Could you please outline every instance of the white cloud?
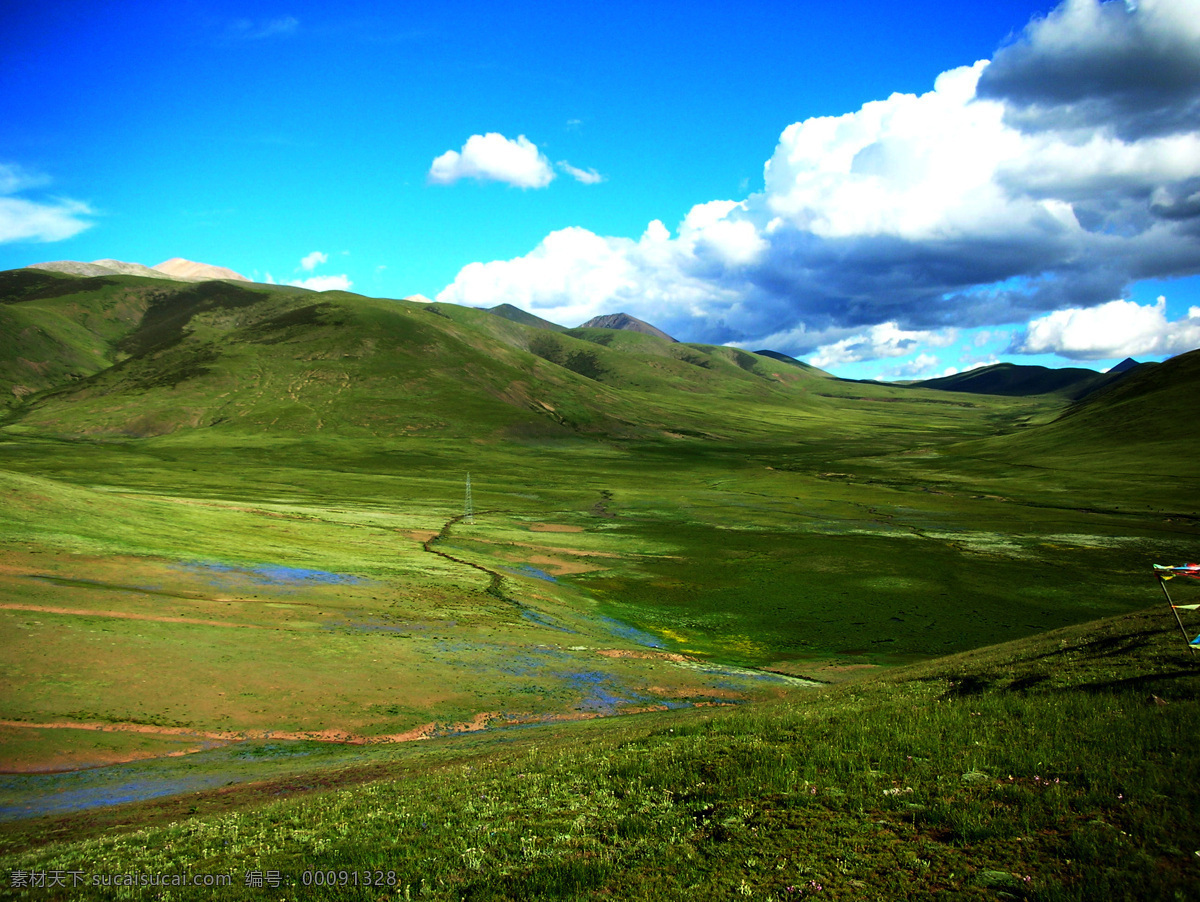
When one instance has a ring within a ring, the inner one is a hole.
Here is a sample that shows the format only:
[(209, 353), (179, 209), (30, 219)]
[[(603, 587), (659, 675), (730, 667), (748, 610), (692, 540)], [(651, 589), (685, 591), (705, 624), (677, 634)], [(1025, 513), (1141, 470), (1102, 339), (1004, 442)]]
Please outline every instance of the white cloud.
[(947, 367), (935, 377), (928, 378), (944, 377), (969, 372), (973, 370), (997, 364), (1000, 361), (994, 356), (985, 360), (972, 362), (966, 365), (961, 368), (953, 366)]
[(483, 181), (497, 181), (523, 188), (545, 188), (556, 176), (547, 158), (522, 134), (514, 141), (498, 133), (489, 133), (485, 135), (472, 135), (463, 146), (461, 152), (450, 150), (434, 159), (428, 174), (430, 183), (447, 185), (468, 177)]
[(1117, 300), (1092, 308), (1070, 308), (1056, 311), (1030, 322), (1024, 336), (1014, 344), (1013, 351), (1029, 354), (1054, 353), (1071, 359), (1089, 360), (1146, 355), (1178, 354), (1200, 347), (1200, 308), (1192, 307), (1184, 318), (1171, 322), (1166, 318), (1166, 298), (1160, 296), (1155, 305), (1140, 305), (1133, 301)]
[(51, 179), (41, 174), (32, 172), (16, 164), (0, 163), (0, 243), (20, 241), (52, 242), (67, 239), (90, 227), (92, 223), (80, 217), (95, 215), (94, 211), (85, 203), (67, 198), (56, 198), (37, 200), (9, 196), (47, 185)]
[(604, 181), (604, 177), (595, 169), (589, 169), (585, 170), (572, 166), (566, 161), (559, 161), (557, 164), (560, 169), (574, 178), (579, 182), (585, 184), (596, 184)]
[(687, 268), (694, 262), (687, 242), (671, 239), (668, 229), (658, 220), (651, 222), (638, 242), (625, 238), (603, 237), (577, 226), (550, 233), (530, 254), (510, 260), (468, 264), (457, 275), (454, 282), (437, 295), (437, 301), (479, 306), (509, 303), (544, 316), (552, 312), (555, 322), (574, 324), (618, 309), (641, 318), (650, 317), (669, 333), (675, 322), (682, 322), (736, 306), (738, 300), (734, 293), (704, 278), (690, 275)]
[(313, 251), (301, 259), (299, 267), (306, 271), (311, 271), (318, 265), (328, 261), (328, 254), (317, 251)]
[[(892, 321), (871, 327), (860, 333), (819, 348), (809, 361), (812, 365), (822, 368), (844, 364), (889, 357), (898, 357), (910, 354), (922, 347), (943, 347), (951, 344), (958, 338), (955, 329), (942, 332), (902, 330)], [(937, 362), (934, 358), (932, 366)]]
[[(772, 348), (799, 356), (815, 352), (826, 364), (905, 354), (886, 338), (907, 333), (924, 343), (950, 323), (967, 328), (1031, 321), (1049, 312), (1097, 309), (1139, 279), (1200, 274), (1200, 91), (1181, 75), (1176, 86), (1167, 75), (1200, 68), (1200, 31), (1165, 27), (1194, 7), (1194, 0), (1146, 0), (1130, 12), (1095, 0), (1069, 0), (1045, 20), (1076, 22), (1075, 44), (1069, 28), (1046, 29), (1040, 18), (997, 55), (1002, 72), (983, 93), (991, 66), (986, 60), (943, 72), (927, 94), (895, 94), (842, 116), (809, 118), (785, 127), (764, 170), (764, 189), (745, 198), (696, 204), (673, 236), (656, 220), (640, 239), (600, 236), (576, 227), (552, 233), (525, 257), (466, 265), (438, 299), (487, 307), (506, 301), (566, 323), (578, 314), (626, 310), (685, 339)], [(1128, 112), (1121, 129), (1078, 118), (1088, 90), (1112, 112)], [(435, 160), (432, 181), (472, 176), (463, 149)], [(1156, 112), (1153, 123), (1118, 105), (1127, 80)], [(1136, 47), (1138, 71), (1112, 74), (1107, 46)]]
[(287, 284), (316, 291), (341, 290), (349, 290), (353, 283), (346, 274), (327, 276), (316, 276), (301, 280), (290, 280)]
[(1083, 132), (1099, 129), (1126, 137), (1192, 131), (1200, 108), (1200, 19), (1194, 0), (1146, 0), (1098, 3), (1093, 0), (1068, 0), (1043, 17), (1034, 18), (1019, 40), (1000, 50), (980, 86), (981, 94), (1006, 101), (1009, 119), (1029, 129), (1078, 127)]
[(911, 379), (919, 377), (929, 377), (931, 373), (939, 364), (939, 359), (935, 356), (929, 354), (921, 353), (912, 360), (899, 366), (887, 369), (880, 374), (880, 378), (885, 380), (898, 379)]
[(94, 211), (85, 203), (64, 199), (46, 203), (8, 197), (0, 197), (0, 243), (19, 241), (53, 242), (69, 238), (91, 227), (92, 223), (79, 217), (94, 215)]

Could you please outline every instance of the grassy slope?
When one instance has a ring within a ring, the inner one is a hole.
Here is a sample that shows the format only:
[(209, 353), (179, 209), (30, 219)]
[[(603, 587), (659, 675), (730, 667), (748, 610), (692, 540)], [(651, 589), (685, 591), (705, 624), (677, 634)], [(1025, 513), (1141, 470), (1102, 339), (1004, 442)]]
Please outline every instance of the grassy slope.
[(1200, 352), (1191, 351), (1149, 368), (1140, 368), (1109, 387), (1076, 404), (1047, 427), (993, 442), (994, 453), (1043, 465), (1056, 461), (1099, 471), (1153, 474), (1165, 478), (1183, 477), (1189, 482), (1178, 489), (1195, 500), (1200, 464), (1194, 451), (1196, 399), (1200, 384)]
[[(885, 678), (851, 683), (780, 703), (720, 714), (695, 711), (549, 729), (513, 737), (491, 752), (479, 747), (429, 747), (416, 759), (356, 773), (369, 782), (354, 789), (355, 772), (329, 773), (330, 790), (305, 791), (290, 781), (273, 785), (291, 798), (262, 804), (272, 784), (240, 790), (255, 807), (221, 814), (231, 799), (200, 796), (191, 804), (212, 815), (139, 829), (177, 811), (170, 804), (129, 807), (119, 815), (124, 835), (84, 838), (5, 856), (6, 869), (231, 873), (237, 885), (217, 898), (240, 898), (245, 871), (280, 871), (283, 897), (378, 898), (378, 890), (304, 890), (303, 869), (394, 873), (396, 885), (381, 894), (439, 899), (572, 898), (941, 898), (1126, 899), (1190, 898), (1195, 887), (1199, 760), (1191, 749), (1200, 718), (1200, 679), (1166, 611), (1157, 609), (894, 671)], [(111, 819), (74, 818), (31, 825), (10, 837), (9, 848), (18, 849), (40, 836), (111, 829)], [(212, 897), (212, 890), (183, 891), (172, 898)], [(57, 897), (39, 889), (28, 898)], [(95, 890), (71, 898), (102, 898)]]
[(0, 410), (17, 403), (26, 396), (92, 375), (114, 364), (120, 356), (116, 344), (139, 323), (157, 287), (150, 280), (126, 278), (78, 279), (29, 270), (0, 272)]

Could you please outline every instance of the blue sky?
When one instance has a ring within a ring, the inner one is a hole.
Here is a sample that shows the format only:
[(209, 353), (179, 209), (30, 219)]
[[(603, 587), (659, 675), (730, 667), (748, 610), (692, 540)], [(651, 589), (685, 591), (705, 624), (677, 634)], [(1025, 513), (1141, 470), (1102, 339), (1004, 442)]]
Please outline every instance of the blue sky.
[(957, 2), (558, 4), (341, 4), (14, 2), (0, 10), (0, 269), (50, 260), (112, 258), (151, 265), (176, 256), (226, 266), (257, 280), (294, 281), (382, 296), (421, 295), (480, 306), (509, 302), (570, 326), (598, 313), (626, 310), (684, 339), (785, 351), (846, 377), (921, 378), (997, 360), (1104, 368), (1127, 355), (1155, 360), (1200, 344), (1200, 32), (1197, 0), (964, 4)]

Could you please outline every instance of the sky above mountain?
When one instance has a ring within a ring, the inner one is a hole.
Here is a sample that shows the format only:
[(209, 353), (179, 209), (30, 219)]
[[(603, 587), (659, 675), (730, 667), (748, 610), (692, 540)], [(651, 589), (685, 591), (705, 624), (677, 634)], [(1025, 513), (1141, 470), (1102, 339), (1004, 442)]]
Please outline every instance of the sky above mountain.
[(627, 312), (683, 340), (782, 350), (840, 375), (889, 379), (930, 377), (998, 361), (1104, 368), (1127, 356), (1154, 360), (1200, 346), (1200, 0), (1024, 2), (795, 3), (424, 4), (381, 11), (376, 3), (16, 2), (0, 9), (0, 269), (50, 260), (112, 258), (151, 265), (175, 256), (229, 267), (255, 279), (397, 297), (419, 294), (478, 307), (509, 303), (570, 327), (602, 313)]

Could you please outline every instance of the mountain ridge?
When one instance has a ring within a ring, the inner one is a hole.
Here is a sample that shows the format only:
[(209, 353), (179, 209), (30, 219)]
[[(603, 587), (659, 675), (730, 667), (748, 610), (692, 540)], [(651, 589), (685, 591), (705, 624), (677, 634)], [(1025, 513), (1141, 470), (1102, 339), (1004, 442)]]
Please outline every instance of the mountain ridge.
[(1140, 364), (1129, 357), (1106, 373), (1079, 367), (1051, 368), (1038, 365), (999, 363), (973, 369), (957, 374), (906, 383), (911, 386), (934, 390), (999, 395), (1013, 397), (1041, 395), (1058, 395), (1071, 400), (1079, 400), (1113, 383), (1140, 368), (1152, 364)]
[(1154, 423), (1188, 416), (1189, 401), (1200, 380), (1200, 351), (1161, 364), (1136, 366), (1073, 406), (1063, 392), (993, 400), (911, 386), (851, 382), (775, 354), (755, 354), (730, 347), (680, 343), (630, 329), (582, 328), (560, 332), (516, 322), (484, 309), (373, 298), (341, 292), (310, 293), (299, 288), (229, 281), (184, 282), (125, 275), (89, 277), (25, 269), (0, 273), (0, 396), (6, 430), (63, 437), (146, 437), (201, 430), (247, 435), (282, 429), (298, 436), (406, 436), (433, 432), (478, 442), (670, 440), (796, 442), (812, 429), (871, 438), (874, 452), (901, 447), (905, 431), (936, 420), (944, 441), (984, 442), (982, 453), (1037, 459), (1115, 455), (1137, 466), (1138, 448), (1154, 446), (1161, 463), (1175, 447)]
[(138, 263), (133, 263), (107, 258), (88, 262), (64, 260), (33, 264), (24, 268), (90, 277), (113, 275), (128, 275), (188, 282), (228, 279), (238, 281), (251, 282), (248, 278), (228, 268), (197, 262), (175, 257), (151, 267)]

